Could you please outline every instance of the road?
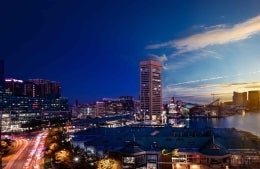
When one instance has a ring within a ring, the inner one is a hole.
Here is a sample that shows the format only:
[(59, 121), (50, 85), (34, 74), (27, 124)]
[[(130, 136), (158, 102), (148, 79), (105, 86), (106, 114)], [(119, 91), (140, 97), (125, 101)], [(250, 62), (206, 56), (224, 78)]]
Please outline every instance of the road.
[(11, 151), (8, 156), (3, 158), (3, 168), (6, 169), (43, 169), (44, 142), (47, 135), (47, 131), (41, 131), (43, 132), (39, 132), (34, 136), (30, 139), (22, 138), (24, 137), (19, 137), (15, 138), (15, 142), (12, 144), (12, 148)]

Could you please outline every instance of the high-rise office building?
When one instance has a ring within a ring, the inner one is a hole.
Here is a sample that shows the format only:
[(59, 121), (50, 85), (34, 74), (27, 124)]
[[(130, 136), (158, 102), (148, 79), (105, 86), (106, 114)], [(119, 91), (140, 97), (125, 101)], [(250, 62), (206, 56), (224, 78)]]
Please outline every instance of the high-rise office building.
[(5, 81), (5, 91), (12, 94), (12, 95), (19, 96), (24, 96), (24, 85), (23, 80), (21, 80), (10, 78), (6, 78)]
[(246, 107), (247, 103), (247, 92), (240, 92), (242, 93), (238, 92), (233, 92), (233, 105), (237, 106), (241, 106)]
[(260, 108), (260, 90), (255, 90), (257, 91), (248, 91), (248, 108), (251, 110), (259, 110)]
[(31, 79), (23, 81), (24, 80), (19, 80), (11, 78), (6, 78), (5, 80), (5, 84), (4, 84), (6, 92), (11, 94), (14, 96), (21, 96), (34, 97), (38, 97), (45, 98), (43, 97), (52, 98), (59, 98), (61, 95), (61, 87), (60, 83), (53, 81), (42, 79)]
[(147, 60), (149, 61), (141, 61), (140, 64), (140, 95), (141, 109), (141, 113), (143, 113), (143, 116), (149, 117), (149, 119), (152, 119), (152, 115), (156, 115), (157, 118), (161, 113), (162, 99), (162, 66), (161, 62), (152, 60)]
[(61, 87), (60, 83), (53, 81), (42, 79), (30, 79), (25, 82), (26, 83), (25, 88), (25, 94), (26, 96), (37, 97), (50, 97), (57, 98), (61, 96)]
[(35, 91), (36, 89), (35, 90), (36, 86), (35, 83), (29, 81), (25, 81), (24, 84), (24, 92), (25, 96), (30, 97), (36, 97)]

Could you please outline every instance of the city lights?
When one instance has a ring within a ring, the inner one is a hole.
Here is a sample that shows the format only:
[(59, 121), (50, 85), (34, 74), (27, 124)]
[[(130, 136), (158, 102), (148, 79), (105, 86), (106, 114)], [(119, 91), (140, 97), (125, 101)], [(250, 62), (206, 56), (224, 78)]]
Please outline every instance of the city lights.
[(191, 0), (153, 1), (132, 0), (122, 1), (53, 1), (34, 1), (28, 4), (21, 1), (15, 3), (7, 0), (0, 10), (3, 17), (1, 22), (0, 71), (0, 117), (1, 153), (0, 169), (236, 169), (260, 169), (260, 47), (260, 1), (254, 0), (219, 1)]

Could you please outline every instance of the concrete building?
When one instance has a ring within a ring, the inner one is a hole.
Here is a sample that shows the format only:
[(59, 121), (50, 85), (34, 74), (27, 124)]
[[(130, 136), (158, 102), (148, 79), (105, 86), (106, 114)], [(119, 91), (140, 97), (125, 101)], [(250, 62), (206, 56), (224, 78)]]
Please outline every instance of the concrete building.
[(24, 96), (24, 84), (23, 80), (21, 80), (10, 78), (6, 78), (5, 81), (5, 91), (12, 94), (12, 95), (19, 96)]
[(248, 106), (249, 110), (255, 111), (253, 110), (259, 110), (260, 108), (260, 91), (258, 90), (254, 91), (248, 91)]
[[(27, 81), (10, 78), (5, 79), (4, 74), (4, 61), (0, 59), (0, 97), (1, 129), (0, 131), (5, 132), (12, 132), (21, 131), (29, 129), (36, 127), (40, 127), (41, 124), (55, 124), (61, 122), (68, 121), (71, 117), (71, 112), (70, 114), (68, 99), (60, 97), (61, 95), (61, 87), (60, 83), (52, 81), (39, 79), (32, 79)], [(31, 124), (35, 124), (39, 126), (32, 126)], [(37, 124), (33, 123), (37, 121)], [(30, 124), (30, 128), (28, 124)]]
[(147, 61), (141, 61), (140, 64), (140, 92), (141, 112), (146, 120), (147, 119), (153, 120), (151, 119), (155, 117), (157, 118), (159, 117), (161, 113), (162, 99), (162, 66), (161, 62), (157, 61), (149, 60)]
[(26, 81), (24, 83), (24, 95), (28, 97), (36, 97), (36, 84), (32, 82)]
[(233, 105), (237, 107), (238, 106), (242, 107), (246, 107), (247, 105), (247, 92), (240, 92), (242, 93), (238, 92), (233, 92)]
[(97, 101), (95, 105), (95, 117), (100, 116), (102, 116), (106, 114), (105, 110), (105, 106), (103, 100), (102, 102), (98, 101)]
[(59, 98), (61, 95), (61, 86), (59, 82), (52, 81), (43, 79), (38, 79), (20, 80), (12, 78), (6, 78), (4, 82), (5, 90), (6, 92), (10, 93), (14, 96), (19, 96), (36, 97), (40, 97)]
[(33, 95), (29, 97), (50, 97), (57, 98), (61, 96), (61, 86), (59, 82), (52, 81), (44, 79), (30, 79), (26, 81), (26, 88), (25, 95)]
[(19, 131), (23, 130), (21, 126), (33, 120), (38, 120), (48, 122), (55, 120), (58, 121), (66, 121), (70, 119), (70, 114), (68, 100), (67, 98), (54, 98), (56, 99), (34, 97), (14, 96), (9, 93), (3, 93), (2, 102), (3, 100), (2, 109), (3, 109), (2, 116), (3, 117), (2, 124), (2, 128), (4, 132)]

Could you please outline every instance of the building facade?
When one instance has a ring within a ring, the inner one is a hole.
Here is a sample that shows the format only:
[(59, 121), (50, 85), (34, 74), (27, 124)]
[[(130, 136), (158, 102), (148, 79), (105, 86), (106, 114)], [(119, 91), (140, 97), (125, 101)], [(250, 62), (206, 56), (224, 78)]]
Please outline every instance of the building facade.
[[(9, 78), (5, 79), (4, 74), (4, 61), (0, 59), (0, 100), (1, 126), (1, 132), (11, 132), (27, 130), (36, 126), (30, 124), (34, 124), (39, 126), (44, 123), (51, 123), (55, 124), (69, 120), (71, 116), (70, 114), (68, 99), (60, 97), (61, 95), (61, 87), (60, 83), (52, 81), (40, 79), (31, 79), (26, 81)], [(27, 124), (32, 125), (29, 128)]]
[(258, 90), (254, 91), (248, 91), (248, 106), (249, 110), (254, 110), (252, 111), (256, 110), (259, 110), (260, 108), (260, 91)]
[(38, 79), (20, 80), (12, 78), (6, 78), (4, 84), (5, 90), (6, 92), (11, 94), (14, 96), (19, 96), (36, 97), (40, 97), (59, 98), (61, 95), (61, 86), (59, 82), (52, 81), (44, 79)]
[(5, 88), (6, 92), (10, 93), (11, 94), (17, 96), (24, 96), (24, 84), (23, 80), (21, 80), (10, 78), (6, 78), (5, 81)]
[(59, 82), (52, 81), (44, 79), (30, 79), (26, 81), (26, 96), (28, 95), (32, 95), (32, 97), (50, 97), (57, 98), (61, 96), (61, 86)]
[(54, 120), (59, 121), (66, 121), (70, 119), (70, 114), (68, 100), (67, 98), (52, 98), (54, 99), (46, 98), (34, 97), (18, 96), (14, 96), (9, 93), (3, 93), (2, 102), (3, 100), (2, 109), (3, 109), (2, 116), (2, 132), (12, 132), (26, 130), (20, 127), (23, 125), (33, 120), (38, 120), (42, 122), (49, 122)]
[(161, 62), (157, 61), (149, 60), (148, 61), (144, 61), (140, 62), (140, 92), (141, 112), (145, 118), (143, 119), (149, 119), (151, 120), (155, 115), (156, 117), (160, 116), (162, 103), (162, 66)]
[(56, 123), (69, 120), (70, 119), (70, 115), (68, 99), (60, 97), (61, 95), (61, 88), (60, 83), (52, 81), (40, 79), (20, 80), (15, 79), (11, 78), (4, 79), (3, 89), (1, 93), (2, 127), (2, 132), (10, 132), (21, 131), (26, 130), (26, 124), (32, 123), (33, 121), (37, 121), (40, 123)]
[(247, 105), (247, 92), (240, 92), (242, 93), (238, 92), (233, 92), (233, 105), (235, 106), (239, 106), (246, 107)]

